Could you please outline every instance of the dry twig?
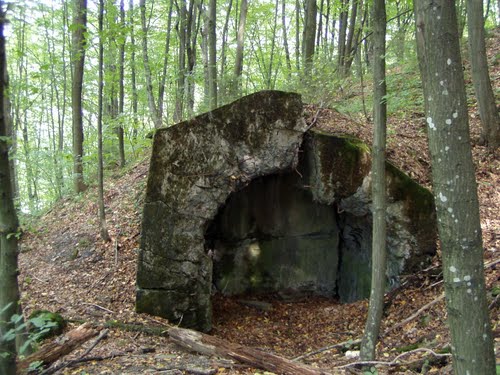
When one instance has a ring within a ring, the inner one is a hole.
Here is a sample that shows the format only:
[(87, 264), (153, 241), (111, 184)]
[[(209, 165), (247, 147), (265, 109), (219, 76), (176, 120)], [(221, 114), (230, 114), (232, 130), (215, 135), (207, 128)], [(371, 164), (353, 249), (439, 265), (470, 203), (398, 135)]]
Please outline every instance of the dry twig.
[(406, 363), (400, 363), (398, 362), (402, 357), (419, 352), (426, 352), (436, 357), (440, 358), (447, 357), (451, 357), (451, 354), (445, 353), (447, 354), (441, 354), (437, 353), (430, 349), (426, 348), (419, 348), (401, 354), (397, 356), (391, 361), (359, 361), (336, 367), (338, 369), (347, 368), (349, 367), (369, 365), (378, 365), (391, 366), (404, 364)]

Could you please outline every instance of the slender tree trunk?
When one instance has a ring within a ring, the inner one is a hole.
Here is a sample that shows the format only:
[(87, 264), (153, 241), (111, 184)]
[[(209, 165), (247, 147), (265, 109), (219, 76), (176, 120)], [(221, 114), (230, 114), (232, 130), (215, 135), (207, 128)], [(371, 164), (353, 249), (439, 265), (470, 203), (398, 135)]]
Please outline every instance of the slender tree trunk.
[(233, 0), (229, 0), (229, 2), (226, 14), (224, 25), (222, 31), (221, 45), (220, 52), (220, 69), (218, 74), (219, 80), (218, 98), (219, 102), (224, 101), (229, 91), (226, 83), (227, 79), (225, 78), (227, 61), (226, 55), (229, 24), (230, 17), (233, 4)]
[(488, 70), (488, 63), (486, 53), (483, 11), (483, 5), (482, 1), (474, 0), (467, 0), (468, 32), (469, 47), (473, 82), (478, 103), (482, 126), (482, 130), (480, 144), (486, 144), (493, 149), (497, 148), (500, 144), (500, 119), (496, 105)]
[(338, 52), (338, 65), (340, 72), (343, 69), (346, 50), (345, 51), (347, 34), (348, 24), (348, 18), (349, 0), (341, 0), (341, 8), (339, 22), (339, 29)]
[(124, 167), (126, 162), (125, 157), (124, 132), (123, 124), (124, 118), (124, 103), (125, 99), (124, 80), (125, 58), (126, 30), (125, 32), (125, 13), (124, 0), (120, 0), (120, 30), (119, 59), (119, 99), (118, 110), (119, 114), (118, 119), (119, 123), (116, 129), (118, 139), (119, 153), (119, 164), (122, 169)]
[(98, 83), (99, 87), (98, 92), (98, 116), (97, 121), (98, 143), (98, 203), (99, 211), (100, 233), (102, 240), (106, 241), (110, 241), (110, 237), (107, 229), (105, 213), (103, 186), (103, 154), (102, 135), (103, 113), (103, 93), (104, 79), (103, 75), (104, 53), (103, 38), (104, 40), (103, 32), (104, 4), (104, 0), (99, 0), (99, 13), (98, 17), (99, 31), (99, 57), (98, 66), (99, 74)]
[(217, 44), (216, 33), (216, 14), (217, 4), (216, 0), (209, 0), (208, 21), (208, 46), (209, 64), (208, 68), (209, 78), (209, 91), (210, 109), (216, 108), (218, 103), (217, 82), (217, 76), (216, 53), (217, 49), (216, 42)]
[[(63, 82), (62, 115), (62, 120), (58, 132), (58, 156), (60, 168), (57, 172), (58, 176), (57, 178), (62, 189), (64, 191), (65, 186), (63, 158), (64, 150), (64, 142), (67, 107), (68, 97), (68, 79), (67, 75), (68, 71), (67, 50), (71, 51), (71, 45), (67, 37), (68, 25), (68, 6), (67, 2), (63, 2), (63, 16), (62, 14), (63, 22), (62, 44)], [(69, 69), (71, 72), (71, 63)]]
[(444, 282), (454, 368), (455, 374), (495, 374), (495, 358), (487, 304), (484, 273), (483, 248), (476, 183), (470, 143), (467, 103), (460, 52), (455, 4), (454, 0), (416, 0), (415, 4), (417, 49), (424, 93), (429, 146), (432, 160), (432, 176), (441, 245)]
[[(231, 91), (231, 95), (236, 98), (241, 92), (241, 79), (243, 68), (243, 57), (245, 30), (246, 21), (248, 8), (248, 4), (247, 0), (241, 0), (238, 26), (237, 39), (236, 55), (235, 60), (233, 81)], [(285, 41), (286, 50), (288, 47)], [(289, 61), (289, 55), (288, 58)]]
[(148, 104), (149, 108), (155, 128), (160, 128), (162, 125), (162, 120), (158, 112), (154, 97), (152, 80), (151, 69), (149, 62), (148, 47), (148, 27), (146, 21), (146, 0), (141, 0), (140, 3), (141, 23), (142, 27), (142, 46), (143, 58), (144, 70), (146, 82), (146, 88), (148, 99)]
[(87, 188), (84, 182), (83, 167), (83, 144), (84, 138), (83, 127), (82, 100), (83, 80), (86, 44), (85, 38), (87, 18), (87, 0), (74, 0), (74, 10), (72, 35), (73, 57), (73, 71), (72, 94), (72, 102), (73, 142), (73, 177), (74, 189), (76, 193), (82, 192)]
[[(158, 113), (161, 118), (163, 118), (164, 110), (164, 106), (166, 79), (167, 75), (168, 59), (170, 52), (170, 46), (171, 32), (172, 20), (173, 0), (170, 0), (167, 22), (167, 28), (165, 42), (165, 50), (164, 55), (163, 68), (158, 90)], [(168, 117), (168, 110), (167, 112), (167, 119)]]
[(296, 71), (300, 71), (301, 64), (300, 63), (301, 50), (300, 37), (300, 27), (301, 13), (300, 0), (296, 0), (295, 3), (295, 25), (296, 29), (295, 38), (295, 49)]
[(199, 20), (197, 8), (194, 2), (191, 2), (189, 7), (188, 14), (186, 36), (187, 75), (188, 78), (186, 83), (187, 88), (186, 92), (187, 104), (189, 116), (194, 116), (194, 106), (195, 102), (194, 93), (195, 95), (194, 89), (195, 83), (193, 78), (196, 61), (196, 43), (199, 26)]
[(131, 45), (130, 60), (131, 78), (132, 100), (133, 129), (132, 132), (134, 140), (137, 136), (138, 126), (138, 97), (136, 81), (136, 69), (135, 46), (134, 17), (134, 4), (133, 0), (129, 0), (129, 15), (130, 33)]
[[(9, 330), (14, 329), (14, 325), (11, 321), (11, 317), (18, 312), (19, 293), (17, 277), (18, 269), (17, 259), (18, 255), (18, 220), (13, 198), (11, 169), (9, 165), (8, 124), (10, 120), (9, 107), (10, 109), (8, 90), (6, 50), (4, 32), (5, 14), (3, 1), (0, 0), (0, 337), (4, 336)], [(15, 340), (0, 340), (0, 373), (4, 375), (16, 375), (16, 351)]]
[(307, 0), (305, 21), (304, 46), (304, 64), (305, 72), (306, 76), (310, 76), (312, 70), (315, 48), (316, 25), (317, 9), (317, 5), (316, 0)]
[(285, 56), (287, 68), (287, 78), (291, 78), (292, 67), (289, 47), (288, 42), (288, 35), (287, 37), (288, 32), (286, 14), (286, 0), (282, 0), (282, 21), (283, 39), (283, 43), (285, 52)]
[(319, 13), (319, 17), (317, 30), (316, 37), (316, 50), (320, 49), (322, 34), (323, 36), (323, 18), (324, 4), (324, 0), (321, 0), (320, 4)]
[(200, 3), (198, 7), (199, 8), (199, 12), (202, 17), (203, 21), (203, 26), (201, 29), (201, 49), (202, 59), (204, 78), (204, 97), (203, 95), (204, 100), (204, 104), (205, 108), (209, 108), (209, 70), (208, 65), (209, 67), (208, 46), (208, 17), (205, 12), (201, 3)]
[[(54, 167), (55, 182), (53, 185), (56, 199), (60, 199), (62, 196), (62, 181), (60, 181), (60, 174), (61, 176), (58, 154), (58, 147), (56, 144), (57, 138), (55, 130), (56, 126), (54, 115), (55, 111), (57, 115), (57, 124), (58, 134), (63, 125), (63, 120), (61, 116), (63, 110), (61, 97), (59, 91), (58, 82), (58, 78), (55, 70), (54, 63), (49, 63), (50, 69), (50, 74), (52, 82), (50, 86), (50, 107), (53, 109), (49, 111), (52, 134), (52, 160)], [(54, 29), (55, 27), (52, 16), (42, 13), (44, 21), (46, 42), (47, 44), (47, 55), (50, 62), (54, 62), (55, 48), (54, 42), (49, 33), (49, 28)], [(57, 111), (53, 110), (56, 107)]]
[(374, 92), (373, 96), (374, 134), (372, 157), (372, 169), (371, 173), (372, 183), (373, 226), (372, 243), (372, 264), (371, 289), (368, 316), (362, 341), (360, 354), (361, 360), (374, 360), (376, 345), (378, 340), (383, 310), (386, 281), (387, 256), (386, 243), (386, 187), (385, 164), (386, 136), (387, 107), (386, 102), (385, 59), (386, 13), (384, 0), (373, 0), (373, 38), (375, 59), (373, 65), (373, 82)]
[(359, 0), (353, 0), (352, 3), (349, 21), (349, 25), (346, 39), (346, 43), (344, 51), (344, 55), (343, 64), (341, 68), (341, 72), (344, 77), (348, 76), (350, 68), (356, 48), (357, 42), (357, 37), (355, 37), (356, 31), (356, 23), (358, 11), (358, 6)]
[(186, 60), (187, 26), (187, 17), (186, 0), (179, 0), (178, 3), (179, 24), (178, 29), (179, 46), (178, 59), (178, 71), (176, 95), (176, 99), (174, 117), (174, 121), (178, 122), (182, 120), (184, 116), (185, 81)]
[(274, 88), (272, 76), (273, 68), (275, 57), (276, 38), (277, 32), (277, 19), (279, 3), (279, 0), (275, 0), (275, 7), (273, 27), (271, 41), (271, 49), (268, 69), (266, 69), (266, 89), (268, 90)]

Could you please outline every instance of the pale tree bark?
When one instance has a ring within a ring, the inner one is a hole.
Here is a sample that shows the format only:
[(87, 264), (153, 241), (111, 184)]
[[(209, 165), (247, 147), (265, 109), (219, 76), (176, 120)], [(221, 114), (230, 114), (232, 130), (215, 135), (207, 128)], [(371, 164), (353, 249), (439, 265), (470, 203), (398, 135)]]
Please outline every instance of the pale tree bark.
[(182, 121), (184, 114), (185, 83), (186, 60), (187, 26), (187, 17), (186, 0), (179, 0), (177, 3), (177, 10), (179, 19), (177, 28), (179, 41), (178, 58), (178, 70), (176, 94), (174, 121), (177, 122)]
[[(275, 76), (273, 80), (273, 68), (275, 57), (276, 42), (277, 28), (277, 19), (278, 14), (279, 0), (275, 0), (275, 6), (274, 19), (271, 40), (271, 48), (268, 68), (265, 69), (266, 75), (266, 90), (274, 89)], [(262, 57), (263, 63), (264, 67), (264, 57)]]
[(229, 91), (229, 86), (228, 88), (227, 81), (228, 81), (225, 77), (227, 65), (227, 58), (226, 58), (229, 23), (230, 18), (233, 4), (233, 0), (229, 0), (227, 8), (225, 20), (222, 32), (220, 52), (220, 67), (218, 75), (219, 80), (218, 99), (220, 101), (224, 101)]
[(441, 243), (443, 274), (454, 367), (455, 374), (495, 374), (495, 359), (485, 286), (482, 238), (477, 190), (470, 141), (467, 103), (460, 50), (455, 4), (454, 0), (419, 0), (415, 3), (417, 49), (424, 94), (426, 121), (428, 125), (428, 139), (432, 162), (432, 177), (438, 222), (438, 229)]
[(317, 5), (316, 0), (307, 0), (306, 5), (305, 25), (304, 30), (304, 68), (306, 76), (310, 76), (312, 70), (315, 48), (316, 26), (317, 9)]
[[(173, 0), (170, 0), (167, 21), (167, 28), (165, 40), (165, 48), (162, 75), (160, 79), (158, 90), (158, 114), (162, 119), (164, 114), (165, 91), (167, 72), (168, 63), (168, 59), (170, 52), (171, 29), (172, 21)], [(168, 110), (166, 116), (168, 119)]]
[(126, 163), (125, 155), (124, 136), (124, 129), (123, 125), (124, 117), (124, 107), (125, 95), (124, 84), (125, 62), (126, 29), (125, 20), (125, 11), (124, 0), (120, 0), (120, 33), (119, 56), (119, 101), (118, 108), (119, 116), (118, 114), (119, 123), (116, 128), (119, 150), (119, 164), (122, 169)]
[(301, 15), (301, 11), (300, 0), (296, 0), (295, 3), (295, 26), (296, 30), (295, 37), (295, 58), (296, 68), (298, 72), (300, 69), (301, 44), (300, 43)]
[(374, 49), (373, 76), (373, 99), (374, 129), (372, 156), (372, 168), (371, 173), (373, 217), (372, 244), (371, 289), (368, 314), (360, 352), (361, 359), (369, 361), (374, 360), (382, 317), (386, 282), (387, 255), (386, 244), (386, 189), (385, 166), (386, 134), (387, 110), (386, 97), (385, 62), (386, 13), (384, 0), (373, 0), (373, 37)]
[(286, 16), (286, 0), (282, 0), (282, 22), (283, 42), (285, 54), (285, 58), (287, 67), (287, 74), (288, 78), (291, 78), (292, 67), (289, 47), (288, 40), (288, 24)]
[(190, 117), (194, 115), (195, 91), (195, 83), (193, 79), (195, 65), (196, 63), (196, 44), (199, 26), (199, 15), (195, 3), (191, 2), (189, 7), (187, 19), (186, 40), (187, 73), (186, 94), (188, 114)]
[(103, 114), (103, 88), (104, 84), (103, 69), (104, 60), (103, 31), (104, 5), (104, 0), (99, 0), (99, 12), (98, 16), (99, 38), (98, 77), (98, 115), (97, 121), (98, 143), (98, 204), (99, 212), (100, 234), (103, 241), (110, 241), (110, 237), (107, 228), (105, 213), (103, 186), (103, 143), (102, 136)]
[(72, 42), (73, 51), (72, 56), (73, 70), (72, 93), (72, 113), (73, 147), (73, 179), (74, 189), (76, 193), (81, 193), (86, 189), (83, 172), (83, 144), (84, 140), (82, 106), (82, 94), (86, 43), (85, 37), (87, 18), (87, 0), (74, 0), (73, 19)]
[(133, 126), (132, 135), (134, 139), (137, 137), (138, 129), (138, 97), (136, 81), (136, 67), (135, 50), (136, 46), (135, 43), (134, 20), (134, 4), (133, 0), (129, 0), (129, 17), (131, 46), (130, 59), (131, 80), (132, 100), (132, 106)]
[[(231, 89), (231, 94), (234, 98), (241, 94), (241, 80), (243, 68), (243, 58), (245, 31), (248, 7), (248, 0), (241, 0), (239, 18), (237, 35), (237, 39), (236, 54), (234, 68), (234, 73)], [(288, 49), (285, 38), (285, 47), (287, 51)], [(290, 59), (288, 53), (288, 65)]]
[(208, 68), (209, 64), (208, 49), (208, 18), (205, 11), (204, 12), (203, 6), (200, 1), (198, 5), (200, 15), (202, 15), (203, 21), (203, 26), (201, 29), (201, 55), (203, 67), (204, 79), (204, 87), (203, 85), (204, 93), (204, 105), (207, 109), (209, 105), (209, 79)]
[(151, 115), (155, 128), (160, 128), (162, 125), (162, 120), (158, 112), (158, 109), (154, 98), (151, 69), (149, 62), (148, 47), (148, 28), (146, 20), (146, 0), (141, 0), (140, 3), (141, 25), (142, 27), (142, 47), (143, 57), (144, 71), (146, 82), (146, 89), (147, 93), (149, 110), (151, 113)]
[[(10, 119), (9, 108), (10, 107), (8, 94), (6, 48), (4, 33), (5, 16), (4, 3), (0, 0), (0, 337), (4, 336), (9, 330), (15, 328), (10, 319), (18, 310), (19, 293), (17, 276), (18, 270), (17, 260), (18, 254), (18, 220), (14, 202), (11, 181), (12, 177), (9, 162), (9, 138), (7, 130)], [(16, 351), (15, 340), (0, 340), (0, 373), (4, 375), (16, 375)]]
[(484, 24), (483, 13), (483, 2), (476, 0), (467, 0), (468, 33), (469, 47), (473, 83), (479, 108), (479, 111), (482, 124), (482, 131), (480, 141), (481, 144), (486, 144), (493, 149), (497, 148), (500, 144), (500, 119), (496, 105), (488, 69), (488, 63), (486, 53)]
[(216, 14), (217, 4), (216, 0), (209, 0), (208, 19), (208, 48), (209, 64), (208, 68), (209, 82), (209, 91), (210, 109), (213, 109), (217, 107), (218, 100), (217, 79), (217, 73), (216, 54), (217, 50), (216, 25)]

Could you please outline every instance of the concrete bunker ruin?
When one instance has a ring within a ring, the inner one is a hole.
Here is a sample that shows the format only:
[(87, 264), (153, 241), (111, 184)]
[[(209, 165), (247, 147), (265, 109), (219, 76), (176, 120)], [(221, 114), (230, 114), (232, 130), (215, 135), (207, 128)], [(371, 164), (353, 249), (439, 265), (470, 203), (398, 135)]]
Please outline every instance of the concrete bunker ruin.
[[(351, 301), (367, 297), (370, 289), (371, 230), (370, 167), (370, 152), (367, 146), (355, 138), (335, 135), (308, 128), (303, 116), (303, 106), (299, 95), (275, 91), (263, 91), (174, 126), (158, 130), (155, 134), (143, 216), (141, 248), (138, 262), (136, 307), (138, 311), (165, 317), (175, 323), (205, 331), (211, 328), (211, 294), (214, 288), (225, 294), (272, 292), (291, 294), (316, 294)], [(390, 284), (397, 285), (400, 274), (418, 269), (435, 251), (436, 230), (433, 198), (429, 192), (389, 163), (386, 167), (389, 205), (387, 210), (389, 263), (387, 274)]]

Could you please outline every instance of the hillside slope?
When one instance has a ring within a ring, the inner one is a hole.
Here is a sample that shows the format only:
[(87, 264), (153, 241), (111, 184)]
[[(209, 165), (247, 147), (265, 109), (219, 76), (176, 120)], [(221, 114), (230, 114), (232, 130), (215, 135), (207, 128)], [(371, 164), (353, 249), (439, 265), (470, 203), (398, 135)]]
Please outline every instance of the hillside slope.
[[(105, 185), (105, 199), (111, 242), (103, 243), (98, 236), (96, 192), (92, 189), (79, 198), (62, 200), (22, 237), (20, 261), (20, 280), (23, 307), (27, 315), (38, 308), (59, 312), (76, 325), (83, 320), (111, 326), (109, 336), (89, 354), (100, 358), (65, 369), (61, 373), (118, 374), (166, 373), (230, 374), (256, 372), (221, 360), (186, 353), (161, 336), (141, 332), (140, 327), (166, 328), (168, 321), (134, 312), (136, 259), (140, 236), (141, 210), (148, 168), (148, 159), (131, 167), (120, 177), (108, 178)], [(262, 296), (263, 300), (272, 304), (272, 310), (264, 311), (242, 304), (238, 299), (214, 296), (214, 335), (291, 358), (335, 343), (359, 338), (362, 334), (368, 301), (342, 305), (332, 300), (312, 298), (292, 303), (269, 296)], [(500, 156), (476, 144), (480, 126), (476, 107), (472, 102), (470, 114), (474, 159), (476, 163), (486, 263), (490, 265), (500, 260)], [(442, 300), (414, 319), (385, 336), (379, 347), (379, 358), (389, 361), (402, 352), (414, 348), (421, 347), (439, 351), (447, 348), (449, 343), (444, 305)], [(406, 120), (390, 118), (388, 158), (420, 183), (429, 186), (429, 158), (427, 150), (423, 117), (417, 117)], [(383, 332), (416, 312), (421, 307), (437, 298), (443, 292), (438, 255), (429, 270), (407, 279), (406, 285), (391, 297), (382, 328)], [(306, 107), (308, 121), (325, 130), (356, 135), (370, 144), (371, 124), (358, 122), (333, 110)], [(487, 268), (487, 283), (497, 349), (500, 354), (500, 305), (491, 294), (500, 288), (499, 264)], [(333, 369), (349, 362), (342, 350), (331, 350), (302, 360), (340, 374), (344, 369)], [(500, 86), (500, 65), (494, 65), (492, 72), (497, 91)], [(444, 367), (431, 366), (431, 373), (448, 373), (450, 369), (445, 362)], [(415, 353), (402, 359), (409, 362), (423, 357), (425, 353)], [(117, 326), (116, 322), (133, 324), (134, 329)], [(69, 356), (75, 359), (89, 344)], [(498, 53), (498, 45), (490, 52), (493, 60)], [(407, 370), (400, 367), (390, 373), (402, 373)], [(418, 370), (409, 366), (407, 374)]]

